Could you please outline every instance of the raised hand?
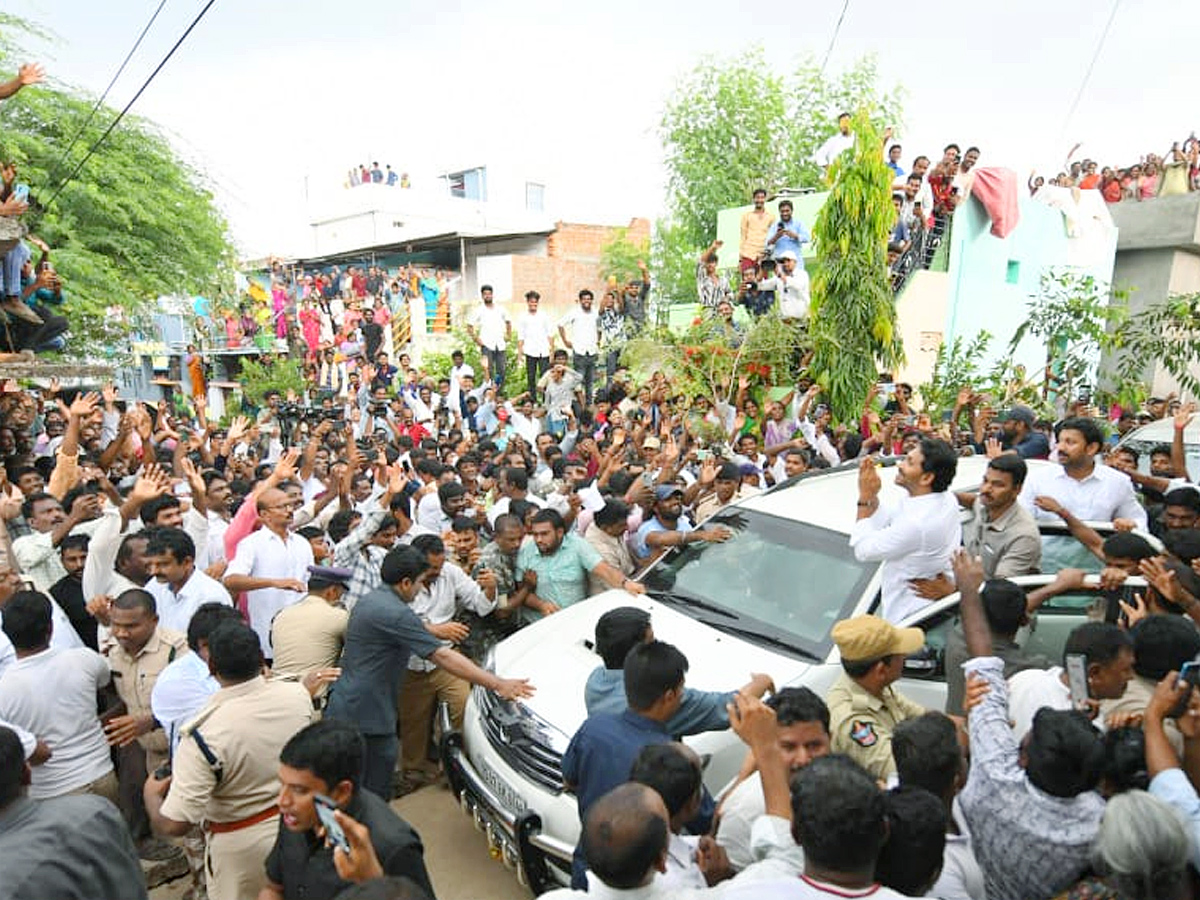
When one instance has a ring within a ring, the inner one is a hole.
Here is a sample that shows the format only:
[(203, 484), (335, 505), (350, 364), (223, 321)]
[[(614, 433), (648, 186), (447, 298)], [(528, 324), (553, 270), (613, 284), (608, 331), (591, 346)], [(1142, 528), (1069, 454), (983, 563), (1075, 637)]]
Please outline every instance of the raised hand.
[(101, 399), (99, 394), (95, 392), (88, 392), (77, 395), (70, 405), (68, 409), (70, 417), (83, 418), (91, 415), (99, 404)]
[(971, 590), (978, 592), (985, 579), (985, 575), (982, 560), (978, 557), (973, 556), (961, 548), (953, 554), (951, 561), (957, 587), (961, 591)]
[(17, 78), (22, 86), (28, 86), (40, 83), (45, 79), (45, 71), (43, 66), (37, 63), (28, 63), (23, 65), (19, 68)]
[(1178, 430), (1184, 430), (1193, 418), (1196, 411), (1196, 403), (1190, 402), (1180, 407), (1173, 418), (1174, 428)]

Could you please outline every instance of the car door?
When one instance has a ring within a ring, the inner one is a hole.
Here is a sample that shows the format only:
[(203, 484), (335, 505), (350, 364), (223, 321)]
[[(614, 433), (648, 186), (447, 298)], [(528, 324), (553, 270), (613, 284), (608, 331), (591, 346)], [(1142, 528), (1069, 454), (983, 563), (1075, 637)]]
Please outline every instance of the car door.
[[(1043, 603), (1029, 626), (1018, 633), (1017, 641), (1028, 653), (1041, 655), (1057, 666), (1062, 664), (1063, 651), (1068, 635), (1077, 627), (1087, 621), (1101, 621), (1112, 615), (1116, 597), (1100, 591), (1097, 578), (1089, 578), (1087, 587), (1054, 596)], [(896, 687), (906, 696), (929, 709), (944, 710), (946, 699), (945, 647), (950, 630), (960, 628), (959, 594), (955, 594), (940, 601), (919, 620), (908, 623), (922, 628), (926, 633), (926, 647), (906, 661), (903, 677)], [(1054, 575), (1036, 575), (1013, 578), (1027, 593), (1054, 580)], [(1122, 599), (1145, 588), (1145, 581), (1139, 578), (1130, 578), (1118, 594)]]

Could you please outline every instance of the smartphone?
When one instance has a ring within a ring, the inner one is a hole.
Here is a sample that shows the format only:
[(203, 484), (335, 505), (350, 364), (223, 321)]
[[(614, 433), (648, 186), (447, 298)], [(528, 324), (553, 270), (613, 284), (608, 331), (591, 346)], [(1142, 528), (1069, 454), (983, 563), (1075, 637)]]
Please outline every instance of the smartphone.
[(705, 449), (698, 449), (696, 452), (696, 456), (697, 460), (702, 462), (708, 459), (712, 454), (711, 450)]
[(30, 188), (28, 184), (22, 183), (15, 184), (12, 194), (13, 198), (21, 202), (28, 202)]
[(327, 796), (319, 793), (314, 795), (314, 805), (320, 821), (326, 833), (326, 837), (329, 843), (340, 848), (346, 853), (350, 853), (350, 848), (344, 832), (334, 816), (334, 812), (337, 808), (336, 804)]
[(1073, 707), (1077, 710), (1084, 711), (1088, 710), (1088, 702), (1089, 694), (1088, 689), (1086, 656), (1082, 654), (1068, 654), (1065, 659), (1071, 700)]
[(1179, 672), (1179, 684), (1187, 683), (1194, 687), (1200, 686), (1200, 659), (1184, 663)]

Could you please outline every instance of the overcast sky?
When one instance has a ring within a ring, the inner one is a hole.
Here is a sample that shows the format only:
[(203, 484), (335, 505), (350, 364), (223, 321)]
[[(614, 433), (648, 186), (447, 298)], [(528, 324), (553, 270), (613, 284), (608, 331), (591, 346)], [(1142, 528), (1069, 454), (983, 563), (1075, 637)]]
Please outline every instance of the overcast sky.
[[(805, 53), (824, 54), (843, 0), (758, 5), (702, 0), (606, 0), (602, 3), (373, 0), (219, 0), (134, 108), (162, 126), (183, 153), (211, 177), (242, 251), (255, 255), (271, 251), (285, 223), (301, 220), (304, 184), (339, 181), (350, 164), (374, 159), (420, 176), (482, 163), (513, 168), (548, 183), (557, 216), (574, 221), (620, 222), (661, 211), (664, 181), (657, 127), (663, 103), (677, 79), (707, 54), (729, 55), (762, 43), (772, 64), (784, 69)], [(906, 165), (918, 151), (934, 156), (949, 141), (982, 146), (984, 164), (1056, 170), (1073, 142), (1084, 141), (1083, 153), (1104, 162), (1127, 163), (1150, 151), (1161, 154), (1196, 128), (1194, 55), (1200, 20), (1182, 0), (1123, 0), (1075, 115), (1066, 120), (1112, 7), (1109, 0), (1004, 0), (995, 4), (851, 0), (828, 68), (834, 73), (865, 53), (876, 53), (884, 85), (901, 83), (908, 93), (901, 130)], [(56, 78), (100, 93), (159, 0), (9, 0), (5, 7), (55, 32), (59, 43), (32, 49)], [(204, 0), (166, 0), (168, 4), (109, 99), (118, 108), (126, 102), (203, 5)]]

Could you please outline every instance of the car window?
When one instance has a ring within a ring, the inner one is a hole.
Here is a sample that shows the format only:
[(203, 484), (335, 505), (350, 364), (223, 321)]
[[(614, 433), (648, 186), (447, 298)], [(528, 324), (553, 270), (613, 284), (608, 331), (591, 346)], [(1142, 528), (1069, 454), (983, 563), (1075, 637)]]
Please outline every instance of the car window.
[(1065, 568), (1077, 568), (1089, 572), (1099, 572), (1102, 568), (1102, 562), (1081, 543), (1069, 534), (1042, 533), (1042, 550), (1041, 571), (1048, 573), (1056, 573)]
[(837, 621), (853, 612), (879, 565), (856, 561), (844, 534), (746, 509), (735, 509), (712, 517), (705, 527), (724, 526), (734, 534), (724, 543), (697, 542), (670, 553), (647, 573), (644, 582), (650, 592), (662, 595), (663, 601), (680, 603), (688, 614), (711, 625), (738, 633), (752, 641), (760, 634), (767, 643), (783, 642), (797, 647), (803, 655), (824, 658), (832, 644), (828, 632)]
[(1042, 605), (1029, 628), (1027, 636), (1019, 634), (1017, 639), (1029, 653), (1042, 655), (1059, 665), (1063, 657), (1063, 651), (1068, 635), (1078, 626), (1088, 621), (1104, 621), (1107, 602), (1106, 595), (1096, 591), (1078, 591), (1064, 594), (1051, 598)]

